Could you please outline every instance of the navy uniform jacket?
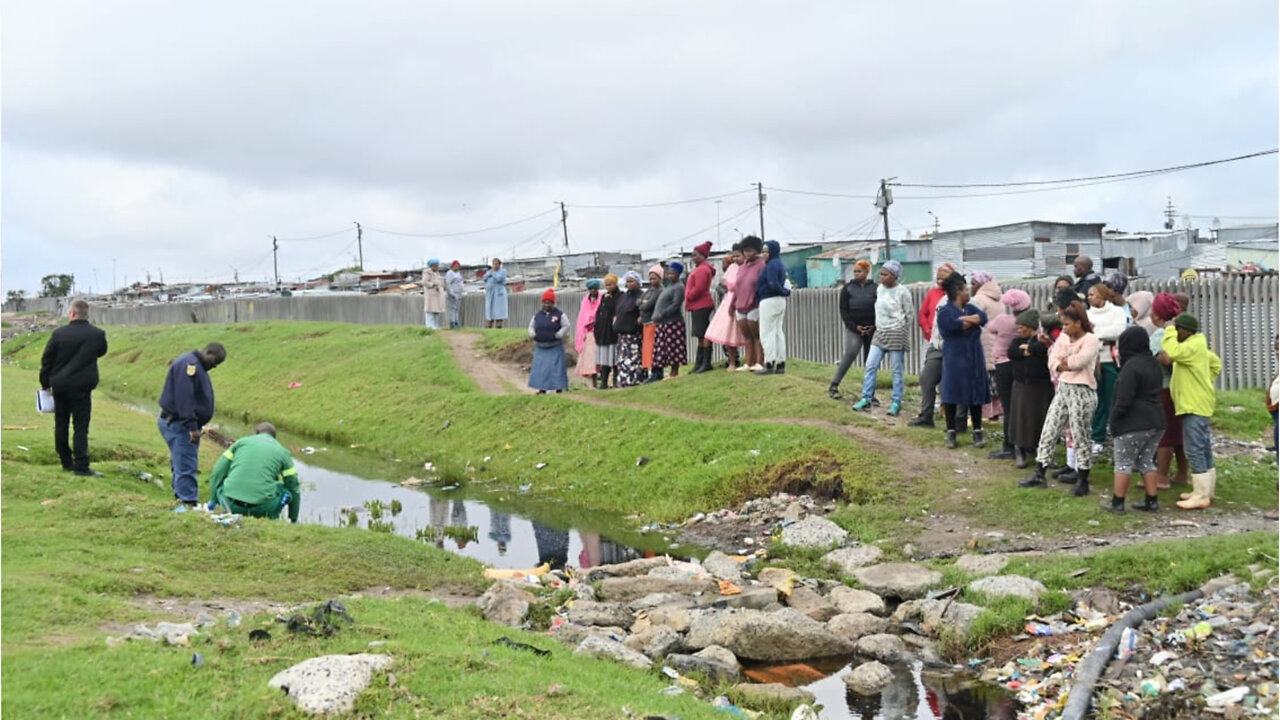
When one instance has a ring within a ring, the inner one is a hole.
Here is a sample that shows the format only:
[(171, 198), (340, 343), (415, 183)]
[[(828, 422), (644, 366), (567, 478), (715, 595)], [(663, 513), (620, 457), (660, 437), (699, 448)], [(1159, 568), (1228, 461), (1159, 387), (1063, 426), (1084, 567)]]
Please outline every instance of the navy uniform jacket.
[(191, 431), (198, 431), (211, 420), (214, 413), (214, 393), (210, 378), (201, 361), (197, 351), (193, 350), (178, 357), (170, 365), (160, 400), (161, 411), (164, 417), (181, 424)]

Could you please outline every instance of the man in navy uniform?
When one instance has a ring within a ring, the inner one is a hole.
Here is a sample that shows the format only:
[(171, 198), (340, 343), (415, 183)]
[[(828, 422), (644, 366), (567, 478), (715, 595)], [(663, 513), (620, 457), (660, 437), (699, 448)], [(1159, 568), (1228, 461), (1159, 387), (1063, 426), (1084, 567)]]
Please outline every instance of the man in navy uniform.
[(208, 372), (222, 363), (226, 357), (225, 347), (218, 343), (210, 343), (202, 350), (194, 350), (177, 357), (169, 367), (159, 404), (161, 408), (158, 424), (159, 430), (169, 448), (171, 458), (172, 486), (175, 498), (187, 507), (195, 507), (198, 502), (198, 488), (197, 479), (199, 443), (203, 427), (214, 415), (214, 391)]
[[(80, 476), (101, 477), (100, 473), (89, 468), (88, 435), (91, 412), (91, 394), (99, 382), (98, 359), (107, 353), (108, 348), (105, 331), (88, 323), (88, 303), (80, 298), (70, 302), (68, 313), (69, 324), (54, 330), (43, 353), (39, 380), (42, 388), (53, 391), (55, 426), (54, 432), (55, 448), (59, 456), (63, 470), (71, 471)], [(69, 427), (74, 420), (74, 434), (72, 443), (68, 443)]]

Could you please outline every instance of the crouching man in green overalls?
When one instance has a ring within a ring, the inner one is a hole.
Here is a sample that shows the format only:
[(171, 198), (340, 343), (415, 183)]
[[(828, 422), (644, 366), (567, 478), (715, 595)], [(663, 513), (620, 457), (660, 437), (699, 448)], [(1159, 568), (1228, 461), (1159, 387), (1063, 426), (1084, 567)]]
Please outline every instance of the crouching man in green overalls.
[(212, 471), (210, 510), (220, 507), (227, 512), (244, 516), (278, 519), (285, 505), (289, 508), (289, 521), (296, 523), (300, 514), (301, 495), (297, 473), (290, 452), (276, 440), (276, 429), (271, 423), (263, 422), (255, 428), (256, 434), (241, 438), (222, 454)]

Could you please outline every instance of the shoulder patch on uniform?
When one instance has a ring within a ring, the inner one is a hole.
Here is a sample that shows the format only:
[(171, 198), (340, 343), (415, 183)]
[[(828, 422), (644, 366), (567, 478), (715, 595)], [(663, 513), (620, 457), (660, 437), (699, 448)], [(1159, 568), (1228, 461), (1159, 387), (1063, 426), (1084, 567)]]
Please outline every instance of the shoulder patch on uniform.
[(186, 374), (189, 376), (194, 376), (196, 373), (196, 366), (193, 364), (188, 364), (186, 368)]

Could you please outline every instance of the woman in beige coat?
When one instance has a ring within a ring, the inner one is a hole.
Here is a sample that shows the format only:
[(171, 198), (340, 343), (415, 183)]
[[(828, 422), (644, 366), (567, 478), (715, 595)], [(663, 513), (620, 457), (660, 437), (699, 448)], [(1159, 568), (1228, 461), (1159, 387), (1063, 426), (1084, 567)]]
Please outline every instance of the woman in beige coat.
[(446, 311), (446, 287), (444, 278), (438, 271), (440, 261), (434, 258), (429, 260), (427, 268), (423, 271), (422, 284), (424, 291), (424, 315), (426, 327), (434, 330), (441, 328), (441, 318)]

